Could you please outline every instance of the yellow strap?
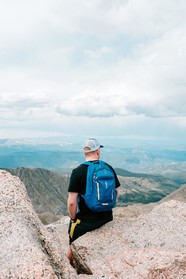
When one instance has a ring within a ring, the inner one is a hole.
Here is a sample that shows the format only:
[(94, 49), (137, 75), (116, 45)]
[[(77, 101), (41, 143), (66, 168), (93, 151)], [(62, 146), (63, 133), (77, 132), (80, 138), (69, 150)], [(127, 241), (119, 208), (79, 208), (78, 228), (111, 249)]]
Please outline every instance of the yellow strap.
[(72, 239), (73, 237), (74, 231), (77, 224), (80, 224), (81, 220), (77, 219), (76, 222), (72, 222), (70, 230), (70, 234), (69, 234)]

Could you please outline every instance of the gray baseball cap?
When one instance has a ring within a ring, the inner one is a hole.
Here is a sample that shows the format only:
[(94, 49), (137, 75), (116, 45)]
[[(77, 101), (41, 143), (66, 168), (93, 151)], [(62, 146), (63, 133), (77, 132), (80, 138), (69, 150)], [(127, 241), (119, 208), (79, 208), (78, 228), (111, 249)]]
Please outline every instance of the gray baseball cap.
[(99, 144), (99, 142), (94, 138), (89, 138), (86, 142), (84, 146), (84, 152), (87, 153), (95, 151), (99, 149), (99, 148), (103, 148), (104, 146)]

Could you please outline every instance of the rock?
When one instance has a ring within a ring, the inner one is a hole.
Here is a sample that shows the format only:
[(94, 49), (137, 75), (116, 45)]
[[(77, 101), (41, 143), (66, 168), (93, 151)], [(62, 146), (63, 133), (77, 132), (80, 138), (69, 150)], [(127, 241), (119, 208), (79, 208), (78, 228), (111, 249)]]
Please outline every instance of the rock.
[(182, 202), (172, 200), (156, 206), (149, 214), (141, 215), (136, 219), (127, 219), (115, 220), (94, 231), (90, 232), (79, 238), (72, 244), (72, 248), (75, 259), (81, 273), (91, 274), (97, 278), (105, 278), (110, 279), (114, 278), (129, 279), (144, 279), (167, 278), (186, 279), (186, 204)]
[(41, 222), (37, 215), (27, 194), (24, 184), (16, 177), (7, 172), (0, 170), (0, 279), (13, 278), (38, 279), (42, 278), (47, 279), (73, 279), (77, 278), (84, 279), (162, 279), (166, 278), (171, 279), (186, 279), (186, 203), (180, 201), (172, 200), (166, 202), (140, 207), (131, 207), (114, 210), (114, 221), (108, 223), (99, 229), (88, 233), (79, 238), (72, 244), (72, 248), (78, 272), (78, 274), (71, 266), (65, 255), (68, 247), (68, 230), (69, 217), (63, 217), (55, 223), (45, 226)]
[(24, 184), (16, 177), (7, 172), (0, 170), (0, 252), (0, 279), (9, 278), (23, 278), (32, 279), (30, 278), (38, 279), (42, 278), (46, 279), (63, 278), (73, 279), (78, 277), (75, 270), (71, 267), (58, 238), (51, 233), (41, 222), (34, 210), (30, 200), (28, 197)]
[(69, 246), (69, 242), (68, 229), (70, 218), (66, 216), (62, 216), (57, 222), (47, 225), (46, 227), (49, 232), (53, 234), (53, 237), (58, 239), (60, 243), (63, 248), (64, 251), (67, 251)]

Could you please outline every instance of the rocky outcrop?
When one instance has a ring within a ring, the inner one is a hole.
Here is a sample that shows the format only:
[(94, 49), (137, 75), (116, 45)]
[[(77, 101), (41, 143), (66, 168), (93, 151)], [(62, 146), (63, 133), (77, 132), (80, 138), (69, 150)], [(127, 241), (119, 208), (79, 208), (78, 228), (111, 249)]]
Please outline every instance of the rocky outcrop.
[(87, 274), (93, 274), (97, 278), (103, 276), (103, 278), (146, 279), (165, 278), (186, 279), (186, 204), (181, 202), (172, 200), (157, 206), (148, 214), (142, 215), (135, 219), (122, 220), (116, 219), (112, 222), (107, 224), (101, 228), (85, 235), (74, 242), (72, 246), (75, 259), (80, 271)]
[(22, 168), (10, 169), (4, 169), (9, 172), (13, 175), (19, 177), (24, 184), (26, 188), (28, 195), (31, 200), (35, 210), (38, 215), (44, 224), (50, 223), (50, 221), (54, 222), (60, 218), (60, 215), (67, 214), (67, 200), (68, 190), (67, 192), (69, 176), (65, 174), (60, 174), (56, 172), (45, 169), (39, 168), (26, 168), (20, 167)]
[(5, 171), (0, 171), (0, 279), (12, 278), (35, 279), (43, 278), (48, 279), (66, 278), (73, 279), (77, 278), (86, 279), (99, 279), (103, 278), (108, 279), (162, 279), (166, 278), (171, 279), (186, 279), (186, 203), (180, 201), (172, 200), (156, 205), (141, 208), (139, 205), (134, 208), (128, 207), (114, 209), (114, 221), (110, 222), (99, 229), (86, 234), (75, 241), (72, 246), (77, 273), (71, 266), (66, 258), (65, 254), (68, 247), (68, 238), (67, 231), (69, 219), (67, 216), (62, 218), (57, 222), (44, 227), (37, 215), (27, 194), (24, 184), (16, 177)]
[(46, 279), (69, 278), (73, 279), (77, 277), (75, 270), (70, 266), (69, 262), (66, 258), (63, 247), (61, 246), (61, 242), (49, 232), (39, 219), (34, 210), (30, 200), (28, 197), (24, 184), (16, 177), (4, 171), (0, 171), (0, 279), (10, 278), (37, 279), (43, 278)]

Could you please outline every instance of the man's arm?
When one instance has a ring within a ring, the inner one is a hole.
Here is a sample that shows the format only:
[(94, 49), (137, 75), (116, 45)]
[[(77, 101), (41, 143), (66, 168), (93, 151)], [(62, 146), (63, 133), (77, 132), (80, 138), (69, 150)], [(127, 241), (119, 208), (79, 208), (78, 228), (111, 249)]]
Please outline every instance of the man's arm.
[(69, 192), (68, 201), (68, 209), (69, 215), (72, 221), (75, 220), (76, 216), (77, 208), (77, 201), (78, 193), (74, 192)]
[(120, 190), (118, 189), (119, 187), (116, 188), (117, 196), (116, 194), (117, 201), (120, 195)]

